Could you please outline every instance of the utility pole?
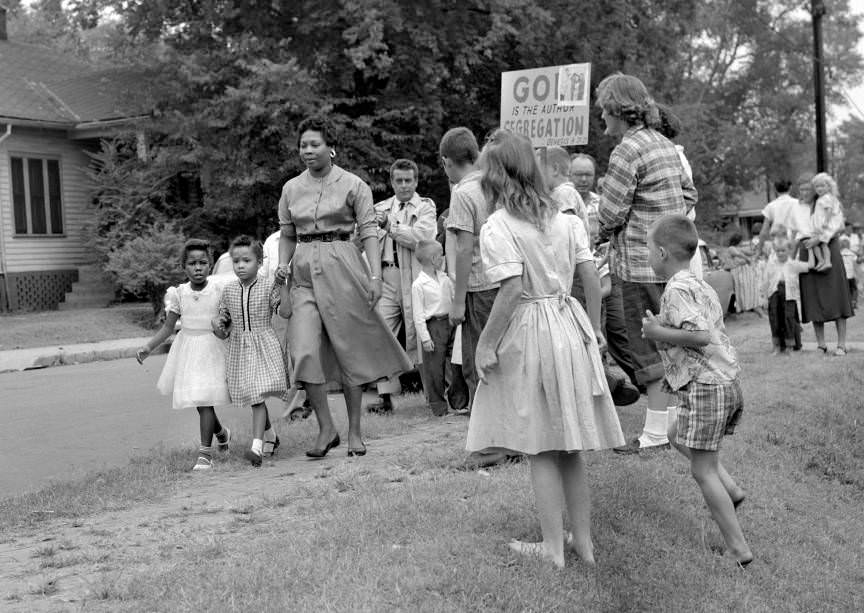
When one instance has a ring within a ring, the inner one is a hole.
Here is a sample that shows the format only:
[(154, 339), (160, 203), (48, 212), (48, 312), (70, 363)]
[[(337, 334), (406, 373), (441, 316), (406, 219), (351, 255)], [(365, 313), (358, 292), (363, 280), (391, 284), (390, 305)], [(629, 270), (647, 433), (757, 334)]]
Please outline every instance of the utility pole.
[(811, 10), (813, 30), (813, 64), (815, 99), (816, 131), (817, 159), (817, 172), (826, 172), (826, 124), (825, 111), (823, 46), (822, 41), (822, 18), (826, 12), (824, 0), (811, 0)]

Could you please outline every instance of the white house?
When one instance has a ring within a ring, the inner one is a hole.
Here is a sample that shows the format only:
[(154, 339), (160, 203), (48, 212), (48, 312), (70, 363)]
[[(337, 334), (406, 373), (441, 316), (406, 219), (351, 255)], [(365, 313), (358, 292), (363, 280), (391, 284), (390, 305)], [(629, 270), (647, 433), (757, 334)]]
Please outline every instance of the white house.
[(84, 151), (98, 149), (99, 138), (109, 135), (112, 129), (135, 120), (123, 93), (132, 89), (136, 75), (120, 70), (97, 70), (88, 64), (49, 48), (7, 40), (6, 9), (0, 5), (0, 310), (55, 309), (79, 274), (79, 267), (92, 263), (93, 257), (86, 247), (83, 229), (89, 217), (89, 192), (84, 171), (90, 160)]

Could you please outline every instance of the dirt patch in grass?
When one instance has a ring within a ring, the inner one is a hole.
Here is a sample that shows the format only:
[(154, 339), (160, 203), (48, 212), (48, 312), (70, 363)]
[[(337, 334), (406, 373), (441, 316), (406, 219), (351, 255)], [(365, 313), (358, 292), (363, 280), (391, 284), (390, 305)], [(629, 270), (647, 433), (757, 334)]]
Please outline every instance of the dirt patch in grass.
[(0, 314), (0, 351), (45, 346), (61, 346), (73, 344), (125, 338), (144, 337), (152, 334), (152, 310), (148, 304), (125, 304), (104, 308), (92, 308), (63, 311), (47, 311), (27, 313)]

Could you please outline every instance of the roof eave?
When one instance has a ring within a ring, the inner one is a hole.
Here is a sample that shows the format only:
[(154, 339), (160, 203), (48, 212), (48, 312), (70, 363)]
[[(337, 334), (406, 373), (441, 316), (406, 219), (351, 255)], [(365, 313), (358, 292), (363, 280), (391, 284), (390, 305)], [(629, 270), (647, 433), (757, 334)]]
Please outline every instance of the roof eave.
[(148, 119), (149, 115), (140, 115), (129, 117), (82, 122), (75, 125), (73, 129), (69, 131), (69, 138), (75, 140), (98, 138), (109, 137), (116, 133), (118, 128), (131, 127), (138, 123)]
[(133, 126), (138, 123), (149, 118), (148, 114), (130, 117), (80, 122), (65, 122), (37, 120), (0, 115), (0, 124), (9, 124), (13, 126), (63, 131), (67, 132), (68, 137), (73, 140), (79, 140), (104, 137), (114, 134), (118, 128), (126, 126)]
[(29, 119), (18, 117), (13, 117), (0, 115), (0, 123), (5, 124), (10, 124), (14, 126), (40, 128), (58, 130), (68, 130), (75, 127), (75, 123), (71, 122), (40, 120)]

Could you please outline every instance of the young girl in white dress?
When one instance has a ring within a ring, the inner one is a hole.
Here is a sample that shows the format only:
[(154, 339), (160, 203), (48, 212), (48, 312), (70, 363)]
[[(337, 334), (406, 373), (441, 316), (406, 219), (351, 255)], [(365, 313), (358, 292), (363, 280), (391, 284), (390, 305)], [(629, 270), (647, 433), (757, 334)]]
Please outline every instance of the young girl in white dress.
[[(565, 542), (585, 563), (594, 564), (590, 525), (590, 492), (580, 451), (623, 446), (624, 439), (603, 370), (600, 348), (605, 342), (600, 328), (600, 287), (585, 228), (578, 218), (561, 214), (546, 190), (528, 138), (499, 129), (487, 144), (480, 158), (484, 174), (482, 184), (487, 200), (497, 208), (480, 230), (481, 253), (487, 280), (502, 284), (476, 350), (476, 363), (480, 380), (472, 408), (467, 441), (468, 452), (492, 449), (528, 455), (543, 539), (539, 544), (512, 540), (510, 546), (517, 552), (542, 556), (563, 568)], [(589, 316), (569, 293), (575, 270), (579, 273), (586, 292)], [(566, 509), (572, 532), (564, 533), (562, 515)]]
[[(226, 367), (229, 395), (236, 406), (250, 406), (252, 411), (252, 446), (245, 452), (245, 456), (255, 468), (261, 466), (263, 455), (272, 455), (279, 446), (279, 439), (272, 426), (264, 399), (269, 396), (289, 400), (284, 354), (271, 323), (272, 316), (279, 306), (285, 289), (283, 284), (278, 284), (257, 275), (264, 259), (262, 244), (246, 235), (233, 240), (229, 249), (236, 278), (227, 283), (222, 292), (217, 315), (212, 322), (213, 330), (220, 338), (229, 337)], [(290, 318), (290, 304), (278, 310), (281, 316)]]
[(188, 282), (168, 289), (165, 296), (166, 319), (163, 326), (148, 343), (137, 350), (136, 359), (142, 364), (149, 354), (172, 334), (179, 318), (181, 328), (171, 347), (157, 386), (162, 395), (173, 394), (173, 409), (197, 408), (200, 419), (200, 445), (197, 460), (192, 470), (198, 471), (211, 469), (213, 453), (212, 440), (216, 435), (219, 451), (227, 451), (231, 435), (230, 430), (222, 426), (215, 412), (215, 407), (230, 405), (225, 372), (226, 344), (215, 336), (211, 328), (211, 319), (217, 315), (222, 286), (218, 281), (207, 279), (213, 262), (208, 241), (193, 239), (184, 244), (181, 259)]

